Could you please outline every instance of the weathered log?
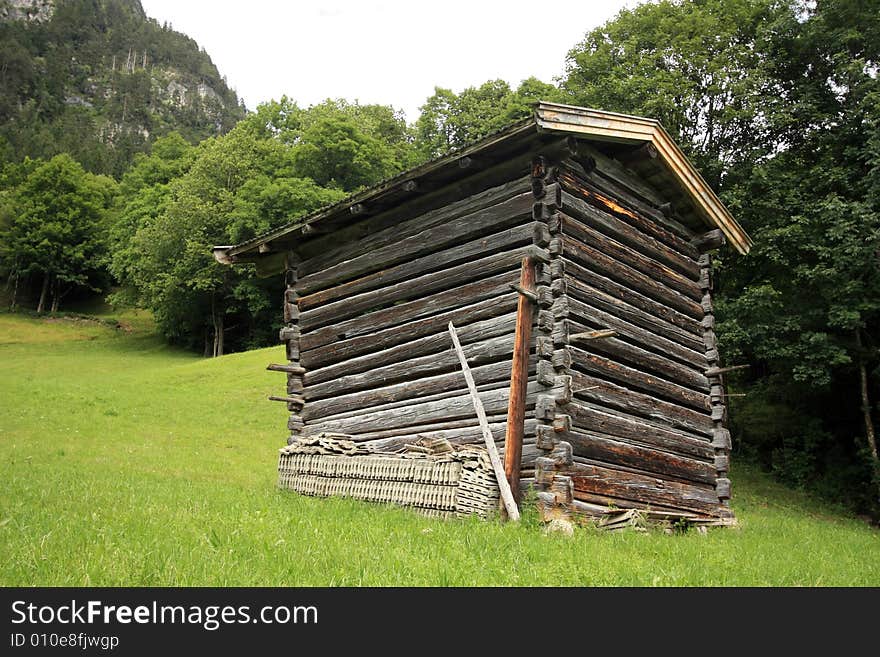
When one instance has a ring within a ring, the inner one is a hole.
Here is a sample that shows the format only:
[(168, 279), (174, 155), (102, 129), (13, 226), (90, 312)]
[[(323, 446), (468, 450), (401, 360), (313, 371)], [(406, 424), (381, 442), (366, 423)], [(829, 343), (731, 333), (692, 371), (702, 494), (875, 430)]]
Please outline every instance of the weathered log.
[[(304, 378), (307, 388), (315, 384), (331, 380), (335, 378), (397, 363), (405, 359), (448, 350), (448, 341), (443, 333), (434, 333), (408, 342), (358, 356), (320, 368), (309, 369)], [(515, 327), (516, 317), (515, 312), (475, 322), (461, 328), (462, 340), (468, 343), (480, 341), (513, 332)]]
[(534, 301), (538, 301), (535, 294), (533, 300), (528, 299), (525, 293), (535, 286), (535, 265), (528, 257), (522, 260), (520, 284), (516, 287), (521, 296), (518, 301), (510, 382), (507, 429), (505, 440), (505, 449), (504, 470), (516, 503), (519, 503), (519, 481), (525, 412), (525, 400), (529, 375), (529, 358), (534, 310)]
[[(303, 396), (310, 401), (354, 392), (361, 390), (380, 387), (408, 380), (454, 371), (458, 361), (451, 349), (443, 352), (428, 354), (390, 362), (386, 365), (354, 374), (345, 374), (318, 384), (308, 383)], [(465, 345), (470, 363), (474, 366), (490, 363), (509, 358), (512, 352), (513, 337), (512, 320), (510, 332), (493, 338)]]
[(726, 244), (726, 239), (723, 233), (720, 229), (714, 229), (698, 236), (691, 240), (691, 244), (695, 249), (701, 253), (720, 248)]
[(731, 481), (727, 478), (718, 478), (716, 484), (716, 491), (719, 499), (723, 500), (731, 498)]
[(300, 330), (298, 326), (285, 326), (280, 329), (279, 334), (279, 341), (283, 342), (293, 340), (297, 340), (300, 336)]
[(523, 297), (532, 304), (537, 304), (538, 300), (538, 296), (533, 290), (527, 289), (521, 284), (510, 284), (510, 288), (517, 292), (517, 293)]
[(708, 439), (676, 429), (666, 428), (649, 420), (596, 406), (588, 402), (574, 400), (566, 406), (566, 411), (572, 418), (574, 430), (582, 429), (618, 437), (637, 444), (650, 445), (675, 454), (704, 460), (708, 464), (714, 457), (714, 450)]
[(426, 211), (418, 212), (418, 204), (408, 203), (352, 226), (337, 229), (334, 234), (308, 245), (315, 252), (298, 264), (297, 269), (300, 275), (305, 277), (398, 240), (411, 236), (433, 226), (499, 203), (529, 190), (529, 177), (522, 177), (468, 196), (461, 200), (443, 204), (439, 207)]
[(512, 270), (454, 288), (379, 310), (365, 313), (339, 323), (306, 332), (301, 336), (301, 347), (303, 351), (311, 350), (337, 341), (373, 333), (381, 329), (389, 328), (412, 321), (449, 311), (491, 298), (509, 294), (509, 284), (519, 279), (519, 263), (516, 270)]
[(545, 359), (540, 359), (537, 363), (536, 380), (542, 385), (552, 387), (555, 383), (556, 373), (550, 361)]
[(563, 233), (572, 237), (587, 246), (599, 250), (616, 261), (648, 276), (654, 281), (696, 301), (702, 298), (703, 293), (696, 279), (692, 280), (658, 261), (641, 253), (614, 239), (597, 231), (568, 214), (562, 214)]
[[(465, 418), (405, 427), (393, 427), (386, 429), (358, 434), (353, 438), (359, 441), (373, 441), (410, 436), (417, 437), (440, 431), (463, 431), (475, 429), (478, 433), (476, 442), (482, 441), (482, 434), (475, 416)], [(506, 415), (500, 414), (498, 415), (487, 415), (491, 427), (497, 427), (497, 431), (493, 429), (496, 442), (503, 440), (504, 430), (506, 419)]]
[[(655, 327), (651, 325), (647, 326), (673, 340), (679, 335), (682, 341), (690, 340), (688, 346), (694, 344), (699, 349), (703, 348), (702, 335), (703, 329), (699, 321), (637, 291), (591, 270), (589, 263), (584, 266), (567, 258), (559, 258), (549, 265), (555, 276), (563, 277), (571, 289), (570, 294), (584, 301), (596, 300), (596, 303), (604, 303), (607, 311), (624, 316), (629, 307), (635, 308), (660, 322)], [(672, 325), (675, 329), (670, 329), (664, 323)], [(599, 290), (601, 295), (594, 294)]]
[[(415, 399), (426, 401), (429, 396), (433, 399), (460, 394), (458, 390), (462, 382), (460, 373), (453, 371), (413, 380), (407, 380), (391, 385), (348, 393), (309, 402), (308, 406), (302, 411), (304, 419), (311, 421), (334, 415), (355, 414), (372, 407), (381, 406), (386, 410), (394, 409), (394, 404), (405, 405)], [(492, 387), (497, 387), (508, 382), (511, 368), (511, 360), (505, 360), (472, 368), (473, 375), (478, 385), (497, 384)]]
[(511, 293), (481, 301), (407, 323), (395, 324), (392, 319), (390, 328), (375, 327), (379, 329), (374, 333), (341, 340), (315, 349), (301, 351), (301, 361), (304, 367), (314, 370), (366, 354), (373, 353), (434, 334), (444, 332), (449, 320), (462, 324), (470, 324), (513, 312), (517, 306), (517, 297)]
[(705, 348), (702, 336), (698, 337), (690, 332), (616, 298), (571, 276), (568, 282), (567, 289), (567, 295), (572, 299), (586, 303), (595, 308), (604, 311), (629, 323), (647, 330), (658, 336), (671, 340), (682, 346), (697, 352), (702, 352)]
[(699, 303), (637, 270), (617, 260), (600, 250), (587, 245), (571, 236), (562, 235), (560, 241), (562, 252), (567, 259), (593, 270), (658, 302), (666, 305), (695, 319), (699, 321), (704, 315), (703, 309)]
[[(547, 254), (533, 245), (529, 245), (448, 268), (407, 279), (380, 289), (359, 294), (330, 303), (302, 313), (299, 324), (305, 331), (343, 319), (349, 318), (379, 306), (389, 306), (393, 303), (420, 297), (433, 292), (451, 289), (458, 285), (495, 274), (510, 268), (515, 262), (518, 266), (523, 256), (530, 256), (543, 260), (548, 258)], [(438, 264), (443, 260), (440, 254)]]
[(714, 430), (712, 444), (714, 448), (721, 450), (730, 450), (731, 446), (731, 439), (729, 430), (722, 427), (719, 427)]
[[(355, 257), (309, 275), (301, 277), (297, 284), (297, 289), (310, 306), (325, 302), (334, 296), (315, 292), (351, 279), (370, 280), (364, 275), (378, 270), (386, 270), (396, 264), (415, 260), (488, 234), (496, 233), (520, 224), (529, 223), (529, 231), (533, 231), (531, 215), (532, 200), (530, 194), (521, 194), (498, 204), (426, 229), (409, 237), (395, 240)], [(533, 237), (533, 232), (529, 232), (529, 240)], [(447, 256), (450, 263), (453, 254)]]
[(707, 436), (713, 436), (714, 426), (707, 409), (702, 412), (663, 400), (652, 396), (572, 369), (572, 391), (575, 398), (584, 399), (611, 408), (621, 410), (634, 415), (641, 416), (662, 424)]
[[(651, 236), (689, 258), (696, 259), (699, 254), (689, 242), (694, 236), (694, 232), (659, 210), (667, 201), (639, 178), (628, 173), (629, 182), (622, 182), (621, 178), (609, 173), (608, 167), (599, 164), (595, 172), (580, 171), (578, 166), (569, 168), (563, 163), (558, 175), (561, 184), (601, 208), (610, 211), (642, 232)], [(644, 191), (654, 199), (650, 201), (641, 191)]]
[[(590, 342), (590, 351), (610, 356), (620, 361), (666, 378), (684, 387), (688, 387), (701, 392), (709, 392), (709, 383), (705, 376), (702, 372), (616, 338), (602, 339)], [(589, 328), (579, 323), (570, 319), (570, 332), (585, 332)]]
[[(414, 399), (410, 403), (393, 405), (390, 409), (380, 406), (365, 409), (357, 413), (347, 413), (308, 421), (308, 425), (311, 431), (338, 432), (352, 435), (356, 435), (388, 429), (473, 417), (474, 411), (468, 389), (456, 389), (454, 395), (435, 398), (425, 401)], [(487, 414), (496, 415), (505, 413), (508, 406), (509, 384), (503, 381), (488, 385), (480, 394)], [(525, 406), (533, 408), (540, 386), (533, 382), (530, 386)]]
[(564, 440), (571, 445), (574, 455), (613, 465), (626, 465), (653, 473), (701, 483), (714, 484), (716, 477), (715, 464), (656, 449), (615, 436), (607, 435), (596, 432), (581, 432), (576, 429), (564, 435)]
[(454, 326), (451, 321), (448, 327), (469, 391), (471, 399), (483, 433), (487, 449), (499, 487), (503, 503), (509, 519), (513, 521), (519, 521), (519, 511), (499, 457), (492, 434), (489, 428), (485, 411), (471, 374), (467, 359), (459, 340)]
[(614, 334), (605, 337), (618, 337), (649, 349), (659, 354), (697, 368), (702, 372), (706, 369), (705, 349), (700, 351), (690, 349), (653, 332), (634, 325), (611, 314), (598, 309), (589, 304), (572, 297), (567, 297), (570, 317), (579, 323), (600, 326), (604, 330), (612, 330)]
[(618, 335), (617, 331), (610, 329), (601, 329), (599, 330), (595, 330), (579, 333), (570, 334), (569, 337), (570, 342), (574, 343), (581, 342), (588, 342), (594, 340), (606, 338), (615, 337)]
[[(573, 194), (563, 191), (562, 196), (562, 210), (586, 225), (636, 250), (645, 256), (664, 264), (693, 281), (699, 280), (700, 268), (695, 260), (679, 253), (665, 244), (611, 214), (604, 212)], [(563, 219), (563, 231), (566, 224)]]
[[(352, 279), (348, 277), (345, 282), (335, 281), (333, 285), (300, 297), (298, 304), (303, 312), (344, 297), (377, 289), (381, 292), (382, 287), (439, 269), (446, 268), (513, 247), (534, 243), (534, 221), (514, 217), (510, 222), (518, 225), (503, 227), (499, 232), (474, 238), (472, 233), (453, 243), (420, 242), (422, 252), (412, 258), (406, 259), (388, 257), (379, 252), (368, 254), (372, 263), (369, 272)], [(346, 261), (338, 266), (348, 265), (351, 261)], [(380, 257), (387, 257), (387, 262), (383, 261)], [(298, 283), (298, 291), (303, 292)]]
[(714, 367), (708, 368), (705, 372), (706, 377), (714, 377), (719, 375), (725, 373), (738, 370), (746, 369), (751, 366), (747, 364), (743, 364), (745, 365), (741, 365), (722, 367)]
[(269, 396), (267, 400), (274, 401), (285, 402), (291, 405), (302, 407), (305, 402), (304, 398), (300, 396)]
[[(445, 423), (406, 428), (411, 432), (392, 436), (373, 439), (363, 439), (370, 434), (361, 434), (353, 438), (373, 450), (394, 450), (404, 445), (414, 443), (422, 439), (444, 439), (455, 445), (482, 443), (484, 439), (478, 420), (474, 417), (460, 422), (466, 422), (463, 426), (447, 427)], [(537, 421), (528, 419), (524, 426), (524, 438), (523, 467), (534, 468), (534, 459), (539, 456), (536, 444), (536, 435)], [(503, 444), (506, 424), (501, 417), (495, 416), (487, 416), (490, 430), (500, 454), (503, 453)]]
[(581, 493), (627, 499), (644, 504), (658, 504), (677, 509), (684, 509), (713, 514), (719, 513), (718, 499), (714, 487), (691, 483), (685, 483), (667, 480), (644, 474), (638, 474), (620, 469), (575, 462), (568, 473), (574, 484), (574, 497), (581, 500)]
[(637, 388), (674, 403), (679, 403), (704, 412), (709, 410), (710, 404), (708, 395), (693, 390), (620, 363), (608, 358), (573, 347), (561, 351), (568, 354), (569, 366), (576, 370), (602, 376), (627, 386)]
[(274, 371), (285, 372), (289, 374), (295, 374), (300, 375), (305, 374), (306, 371), (304, 367), (288, 364), (273, 364), (268, 365), (266, 369), (270, 371)]

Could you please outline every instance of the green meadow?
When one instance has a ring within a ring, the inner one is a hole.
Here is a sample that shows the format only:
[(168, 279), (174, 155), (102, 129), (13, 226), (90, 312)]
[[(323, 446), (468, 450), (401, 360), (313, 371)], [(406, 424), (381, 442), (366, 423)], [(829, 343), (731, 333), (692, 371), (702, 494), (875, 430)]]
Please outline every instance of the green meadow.
[(265, 400), (282, 389), (283, 375), (265, 371), (265, 364), (284, 359), (281, 347), (205, 360), (167, 346), (152, 332), (149, 317), (129, 312), (92, 320), (82, 317), (41, 319), (0, 313), (0, 586), (484, 586), (574, 585), (578, 586), (880, 586), (880, 532), (801, 493), (781, 487), (752, 468), (737, 464), (732, 475), (738, 528), (669, 534), (658, 531), (604, 533), (585, 526), (569, 536), (545, 534), (531, 511), (520, 525), (470, 519), (435, 521), (408, 510), (339, 499), (313, 499), (275, 489), (276, 450), (285, 443), (285, 408)]

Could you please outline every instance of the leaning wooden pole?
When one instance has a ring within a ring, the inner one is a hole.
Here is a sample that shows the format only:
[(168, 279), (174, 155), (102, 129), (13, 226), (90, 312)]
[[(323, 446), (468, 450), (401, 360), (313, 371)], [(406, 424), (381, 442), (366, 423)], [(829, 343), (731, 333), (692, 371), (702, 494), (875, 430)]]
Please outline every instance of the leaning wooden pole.
[(525, 412), (525, 400), (527, 392), (530, 349), (534, 311), (535, 266), (530, 257), (525, 257), (522, 261), (520, 283), (516, 291), (520, 292), (517, 311), (505, 439), (505, 451), (504, 468), (514, 499), (518, 503), (520, 499), (520, 478)]
[(520, 516), (516, 502), (513, 497), (490, 429), (484, 408), (478, 394), (476, 386), (453, 323), (449, 322), (448, 329), (461, 365), (463, 374), (466, 381), (486, 445), (488, 454), (499, 486), (502, 501), (509, 519), (513, 521), (518, 521)]

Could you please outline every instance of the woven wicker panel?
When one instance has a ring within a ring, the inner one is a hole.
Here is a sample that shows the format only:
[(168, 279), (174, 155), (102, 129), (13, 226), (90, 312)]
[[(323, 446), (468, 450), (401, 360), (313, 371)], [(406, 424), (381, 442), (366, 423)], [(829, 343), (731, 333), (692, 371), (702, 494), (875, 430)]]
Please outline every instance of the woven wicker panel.
[(436, 517), (475, 514), (485, 517), (497, 509), (500, 493), (486, 455), (475, 448), (441, 455), (387, 454), (349, 455), (303, 452), (312, 450), (311, 445), (296, 451), (289, 448), (281, 450), (278, 466), (280, 488), (312, 496), (338, 496), (382, 503), (389, 503), (414, 507)]

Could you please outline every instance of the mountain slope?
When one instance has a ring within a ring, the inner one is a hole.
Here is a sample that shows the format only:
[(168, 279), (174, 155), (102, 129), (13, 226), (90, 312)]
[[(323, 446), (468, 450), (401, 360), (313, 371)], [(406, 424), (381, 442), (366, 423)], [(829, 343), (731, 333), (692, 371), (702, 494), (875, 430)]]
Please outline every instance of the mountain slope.
[(139, 0), (0, 0), (0, 157), (17, 160), (25, 156), (46, 157), (68, 151), (90, 171), (120, 175), (136, 152), (145, 150), (150, 141), (175, 129), (193, 142), (228, 130), (246, 113), (234, 91), (230, 90), (207, 54), (192, 39), (146, 16)]

